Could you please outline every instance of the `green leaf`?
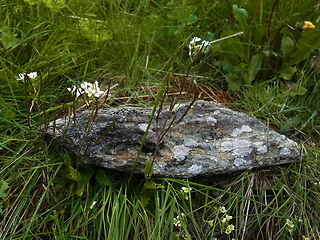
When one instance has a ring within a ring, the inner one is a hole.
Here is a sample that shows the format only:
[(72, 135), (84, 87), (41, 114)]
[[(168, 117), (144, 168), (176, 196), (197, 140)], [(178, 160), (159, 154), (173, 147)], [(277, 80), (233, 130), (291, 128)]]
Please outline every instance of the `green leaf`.
[[(245, 49), (239, 37), (231, 37), (233, 38), (226, 39), (220, 42), (220, 46), (221, 46), (223, 52), (223, 56), (224, 60), (228, 60), (232, 65), (236, 65), (237, 64), (239, 60), (238, 57), (242, 58), (240, 59), (244, 59), (246, 58), (245, 53)], [(220, 38), (221, 38), (229, 36), (236, 33), (233, 31), (231, 31), (225, 30), (221, 33)]]
[(307, 89), (299, 85), (294, 85), (294, 87), (290, 88), (285, 92), (284, 91), (284, 95), (292, 97), (298, 96), (302, 96), (302, 95), (306, 94), (307, 90)]
[(7, 196), (5, 195), (7, 195), (5, 191), (9, 188), (9, 186), (5, 181), (1, 180), (0, 183), (0, 198), (3, 198)]
[(282, 70), (280, 73), (280, 77), (286, 80), (291, 80), (292, 77), (297, 70), (297, 68), (295, 67), (287, 67), (287, 68)]
[(145, 174), (145, 179), (148, 180), (150, 179), (153, 173), (153, 169), (152, 162), (148, 156), (147, 155), (147, 159), (145, 165), (145, 171), (144, 176)]
[(187, 25), (191, 25), (197, 22), (198, 20), (197, 16), (196, 16), (192, 14), (188, 17), (187, 21)]
[(299, 117), (294, 117), (287, 119), (287, 121), (281, 126), (280, 133), (284, 134), (285, 133), (293, 129), (291, 128), (293, 127), (297, 127), (300, 123), (301, 121)]
[(81, 176), (79, 172), (71, 166), (69, 166), (69, 174), (72, 180), (78, 182), (82, 181), (81, 180)]
[(77, 186), (76, 193), (80, 198), (82, 196), (85, 190), (85, 185), (81, 183), (78, 183)]
[(296, 45), (296, 49), (292, 55), (290, 59), (291, 60), (286, 63), (287, 66), (291, 66), (295, 64), (297, 64), (309, 57), (312, 52), (312, 50), (316, 49), (320, 50), (320, 40), (319, 42), (320, 36), (320, 31), (310, 30), (302, 33), (301, 37), (297, 43)]
[(263, 60), (263, 54), (259, 54), (261, 53), (254, 55), (251, 60), (248, 66), (248, 83), (250, 83), (255, 79), (256, 75), (261, 69), (262, 64)]
[(286, 60), (290, 58), (294, 52), (295, 44), (291, 37), (287, 36), (285, 36), (282, 38), (281, 45), (281, 49), (283, 60)]
[(208, 41), (212, 41), (214, 37), (214, 33), (210, 32), (206, 32), (200, 36), (201, 38), (202, 39)]
[(242, 30), (244, 30), (244, 29), (247, 25), (247, 21), (248, 15), (247, 11), (243, 8), (239, 8), (237, 4), (233, 4), (235, 5), (232, 5), (232, 10), (234, 17), (241, 25), (242, 26)]
[(147, 183), (146, 181), (143, 187), (143, 188), (147, 190), (148, 189), (158, 189), (158, 187), (156, 183), (152, 181), (147, 181)]
[(103, 169), (98, 169), (96, 173), (96, 179), (99, 184), (104, 187), (106, 186), (110, 186), (111, 185), (110, 180), (108, 176)]
[(146, 207), (148, 204), (153, 194), (153, 191), (144, 191), (138, 196), (140, 197), (141, 205), (144, 207)]

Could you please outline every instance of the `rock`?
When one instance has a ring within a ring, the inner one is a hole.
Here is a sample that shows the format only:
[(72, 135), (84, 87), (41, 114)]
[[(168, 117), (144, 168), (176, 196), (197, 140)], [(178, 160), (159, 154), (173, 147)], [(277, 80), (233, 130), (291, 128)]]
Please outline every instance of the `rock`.
[[(174, 123), (159, 144), (153, 167), (153, 174), (157, 176), (184, 178), (230, 173), (236, 171), (284, 164), (299, 160), (300, 156), (297, 143), (265, 126), (262, 122), (243, 113), (231, 110), (218, 103), (203, 101), (196, 101), (183, 118), (179, 124)], [(88, 110), (76, 113), (76, 125), (73, 116), (59, 119), (47, 125), (45, 135), (51, 138), (53, 137), (68, 150), (78, 155), (84, 163), (93, 164), (110, 169), (127, 172), (132, 170), (153, 108), (123, 107), (125, 108), (109, 108), (99, 110), (88, 134), (87, 122), (90, 114)], [(153, 120), (148, 135), (135, 170), (139, 174), (144, 174), (144, 164), (147, 158), (153, 159), (160, 131), (164, 123), (168, 126), (173, 118), (176, 121), (181, 118), (191, 103), (182, 103), (176, 105), (171, 113), (166, 110), (161, 111), (158, 124)], [(44, 132), (45, 127), (41, 127)]]

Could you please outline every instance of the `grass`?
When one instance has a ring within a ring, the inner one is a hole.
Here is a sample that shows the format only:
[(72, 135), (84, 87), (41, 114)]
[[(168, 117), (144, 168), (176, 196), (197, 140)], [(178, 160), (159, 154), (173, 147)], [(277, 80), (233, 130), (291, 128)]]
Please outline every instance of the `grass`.
[[(0, 239), (231, 239), (320, 239), (320, 177), (319, 155), (320, 151), (319, 84), (319, 4), (316, 0), (300, 1), (188, 1), (121, 1), (98, 0), (94, 1), (69, 1), (19, 0), (15, 1), (2, 0), (0, 10), (0, 94)], [(146, 186), (144, 178), (130, 176), (76, 163), (76, 159), (54, 144), (44, 142), (38, 132), (38, 126), (69, 113), (74, 101), (66, 88), (84, 81), (93, 82), (98, 80), (103, 90), (112, 85), (108, 105), (151, 105), (160, 101), (158, 93), (165, 90), (165, 76), (169, 77), (170, 93), (177, 93), (180, 86), (184, 86), (185, 98), (190, 100), (194, 94), (211, 99), (223, 99), (233, 108), (255, 116), (299, 143), (303, 157), (289, 166), (245, 172), (215, 182), (185, 179), (152, 178)], [(243, 31), (243, 35), (212, 44), (208, 53), (198, 52), (190, 58), (188, 43), (195, 36), (211, 41)], [(293, 25), (309, 19), (316, 25), (315, 29), (304, 32), (292, 31), (285, 24)], [(35, 71), (40, 75), (36, 79), (16, 80), (20, 73), (29, 73)], [(183, 193), (182, 187), (193, 188), (189, 193)], [(227, 227), (232, 225), (235, 229), (227, 235)], [(227, 213), (232, 219), (223, 221)], [(225, 206), (226, 212), (220, 210)]]

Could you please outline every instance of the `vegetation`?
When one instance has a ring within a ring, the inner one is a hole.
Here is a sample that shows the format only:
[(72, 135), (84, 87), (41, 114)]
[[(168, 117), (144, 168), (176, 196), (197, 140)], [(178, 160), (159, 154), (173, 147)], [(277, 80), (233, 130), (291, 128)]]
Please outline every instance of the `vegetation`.
[[(320, 68), (320, 33), (319, 28), (320, 2), (315, 0), (267, 1), (233, 1), (183, 0), (161, 1), (98, 0), (94, 1), (64, 0), (2, 0), (0, 4), (0, 165), (0, 239), (247, 239), (320, 239), (320, 166), (319, 162), (320, 144), (320, 120), (319, 116), (320, 96), (319, 72)], [(67, 89), (85, 82), (93, 83), (99, 81), (101, 89), (108, 92), (107, 106), (128, 105), (154, 105), (159, 103), (163, 96), (181, 92), (178, 97), (191, 100), (197, 97), (217, 100), (255, 116), (299, 143), (303, 158), (285, 168), (245, 172), (227, 181), (209, 182), (149, 177), (143, 178), (127, 176), (91, 166), (83, 166), (56, 145), (44, 142), (38, 131), (40, 125), (76, 110), (75, 105), (79, 107), (94, 106), (95, 97), (77, 101)], [(193, 37), (200, 37), (201, 41), (189, 46)]]

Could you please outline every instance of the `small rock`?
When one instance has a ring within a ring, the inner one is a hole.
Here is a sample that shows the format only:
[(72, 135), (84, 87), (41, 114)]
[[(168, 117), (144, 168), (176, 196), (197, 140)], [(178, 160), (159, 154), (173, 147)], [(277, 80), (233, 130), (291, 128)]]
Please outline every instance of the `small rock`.
[[(270, 129), (260, 121), (243, 113), (231, 110), (219, 103), (203, 101), (196, 101), (179, 124), (173, 124), (162, 140), (158, 147), (154, 165), (154, 175), (159, 176), (183, 178), (229, 173), (236, 171), (278, 165), (292, 162), (300, 159), (298, 144), (284, 136)], [(86, 128), (90, 111), (83, 111), (76, 114), (77, 125), (74, 125), (74, 116), (62, 118), (48, 124), (45, 135), (50, 138), (54, 137), (60, 144), (70, 151), (81, 156), (81, 161), (111, 169), (128, 172), (132, 170), (153, 108), (122, 107), (124, 108), (108, 108), (99, 110), (88, 134)], [(144, 164), (147, 157), (152, 159), (157, 147), (157, 141), (162, 124), (169, 125), (173, 116), (180, 120), (191, 103), (182, 103), (176, 105), (172, 113), (168, 113), (167, 109), (161, 112), (158, 125), (153, 119), (143, 150), (136, 167), (136, 173), (144, 174)], [(167, 122), (166, 116), (170, 116)], [(42, 127), (42, 132), (46, 128)]]

